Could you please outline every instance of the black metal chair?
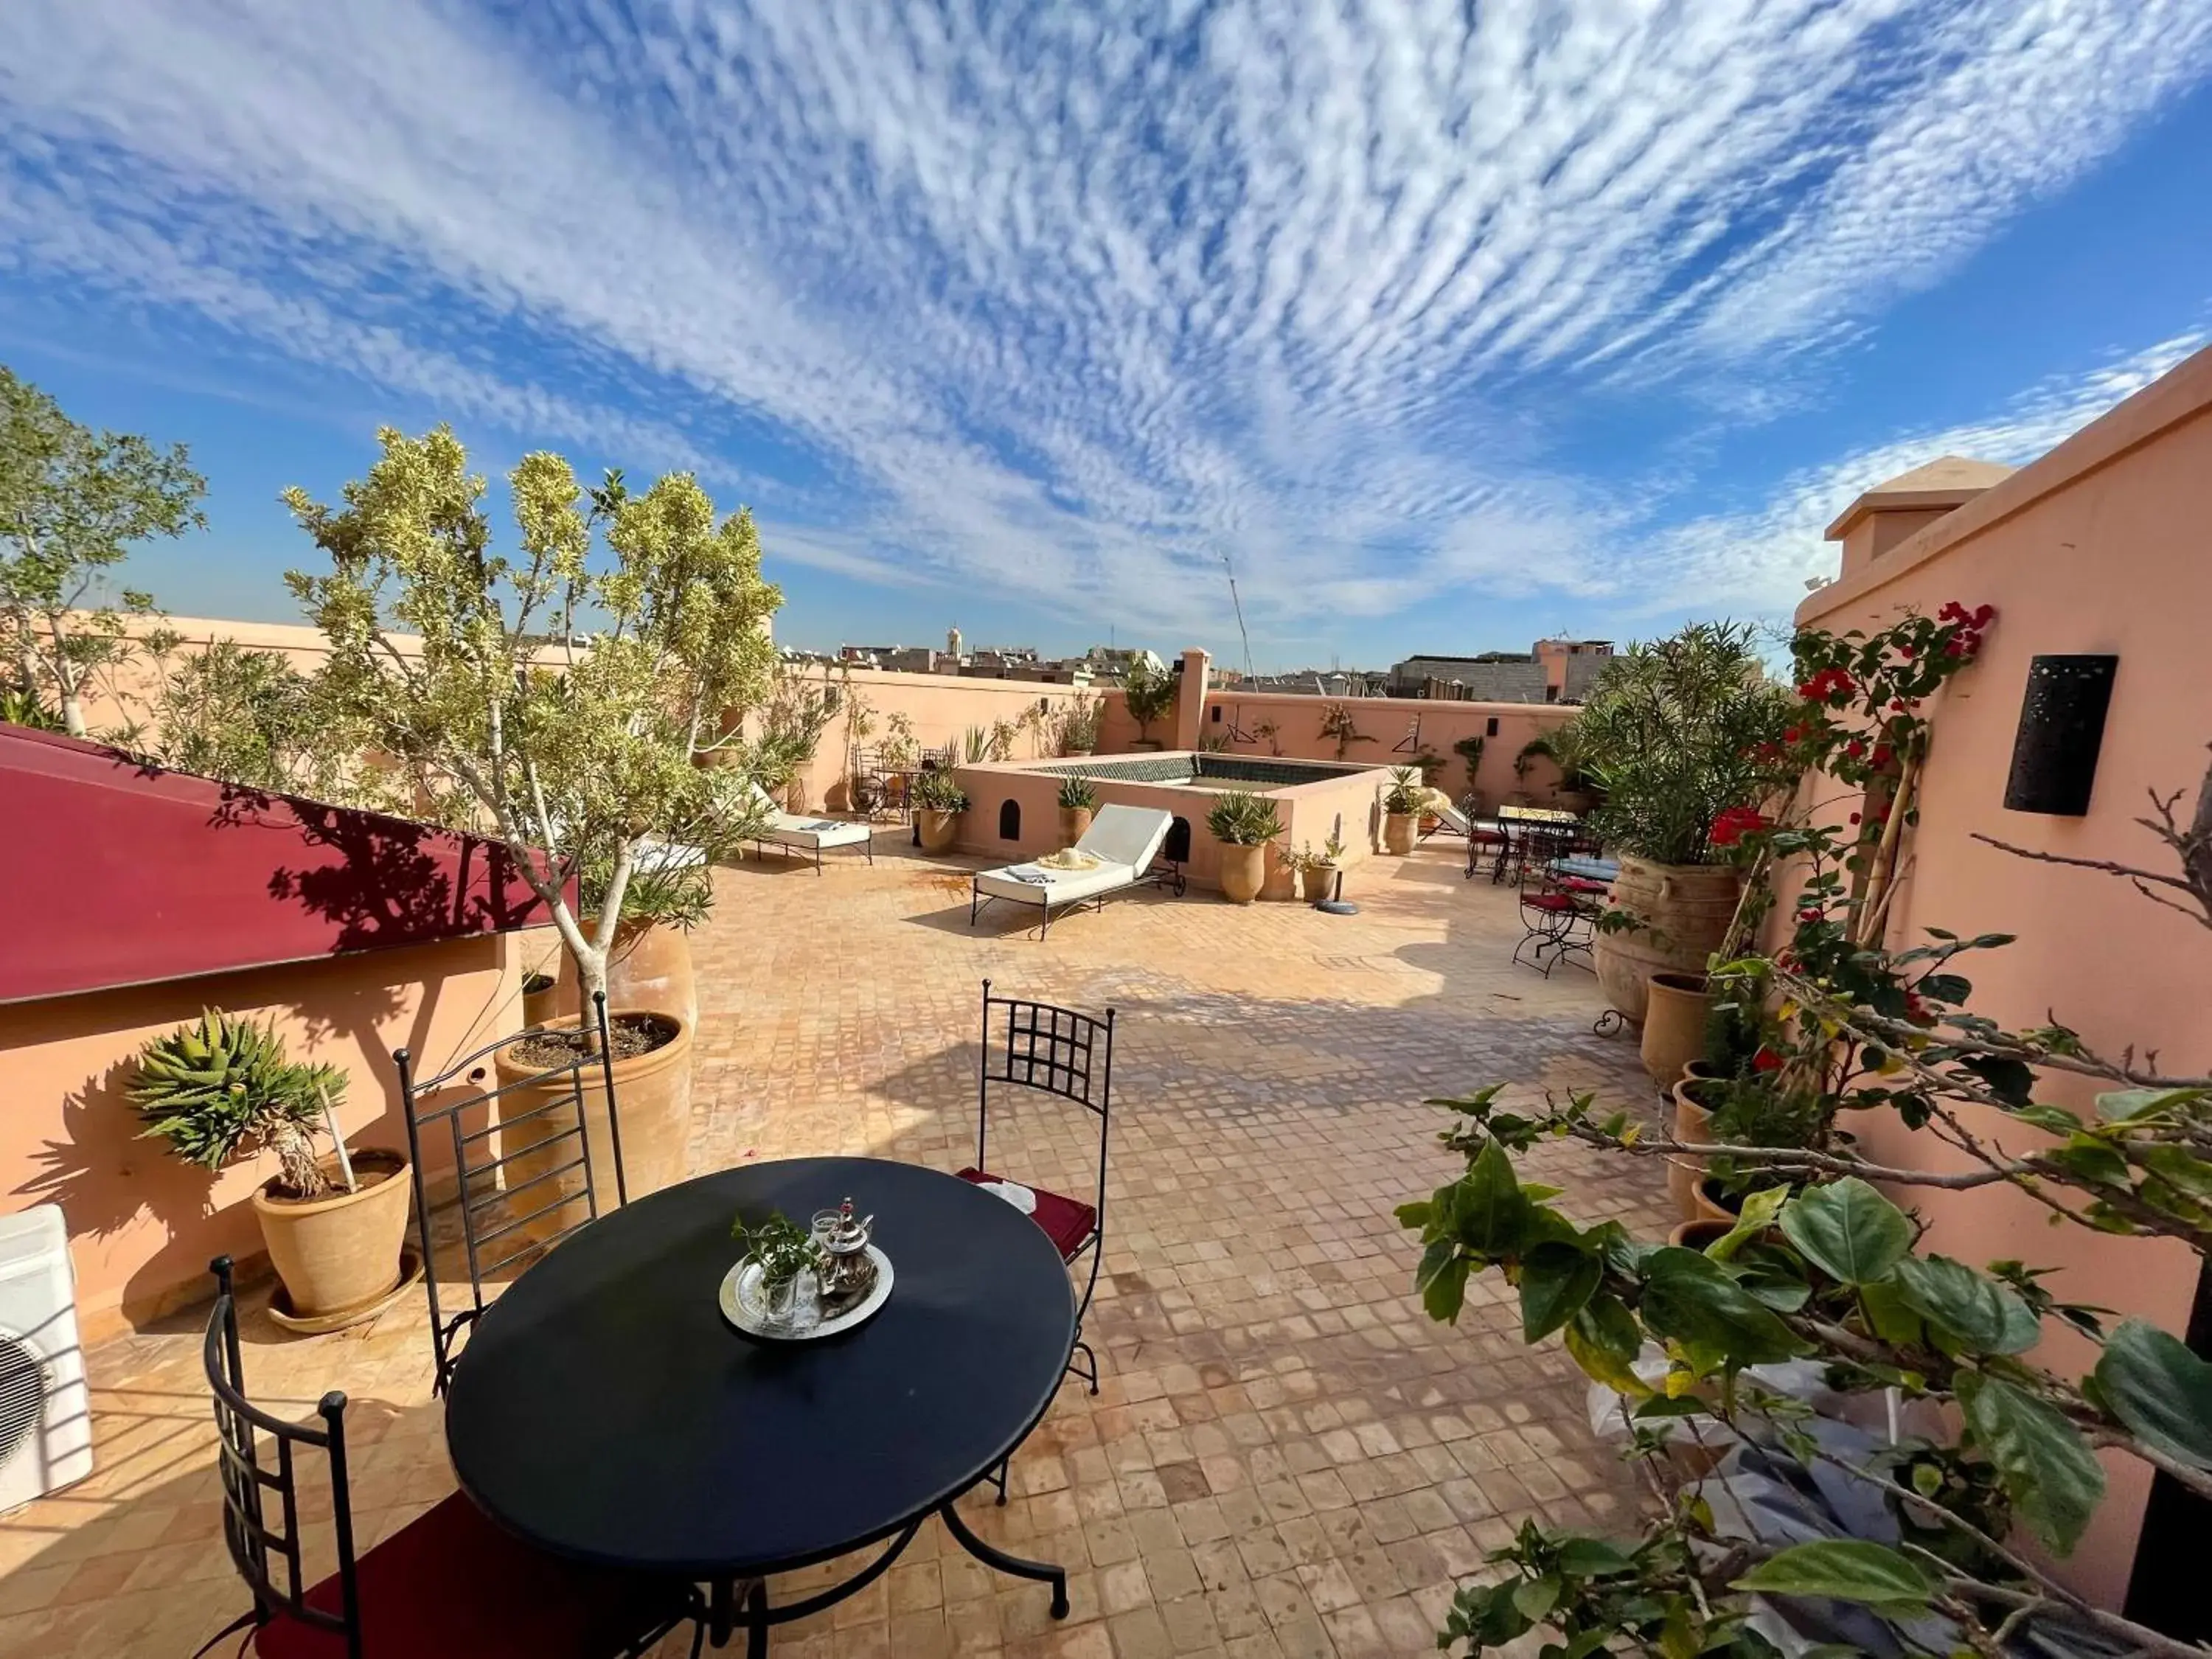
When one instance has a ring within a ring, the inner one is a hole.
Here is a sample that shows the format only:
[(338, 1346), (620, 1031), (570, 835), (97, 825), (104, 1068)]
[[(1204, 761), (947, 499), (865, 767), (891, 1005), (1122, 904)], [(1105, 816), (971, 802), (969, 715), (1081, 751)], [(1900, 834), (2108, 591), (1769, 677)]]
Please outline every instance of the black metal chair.
[[(564, 1562), (532, 1549), (494, 1524), (458, 1492), (362, 1555), (356, 1556), (345, 1431), (346, 1395), (333, 1390), (318, 1403), (320, 1425), (281, 1419), (252, 1405), (246, 1393), (231, 1259), (222, 1256), (211, 1263), (218, 1292), (207, 1328), (203, 1358), (216, 1422), (224, 1541), (254, 1605), (199, 1650), (250, 1626), (254, 1652), (265, 1659), (605, 1659), (642, 1655), (686, 1620), (699, 1620), (702, 1606), (696, 1588)], [(301, 1466), (319, 1452), (327, 1459), (337, 1565), (329, 1575), (310, 1585), (302, 1567)], [(705, 1626), (701, 1622), (691, 1650), (696, 1659)]]
[[(610, 1047), (605, 994), (593, 995), (600, 1058), (584, 1057), (486, 1089), (452, 1095), (455, 1079), (481, 1083), (497, 1054), (542, 1033), (535, 1027), (487, 1044), (431, 1077), (416, 1078), (408, 1049), (395, 1050), (415, 1188), (416, 1225), (436, 1363), (435, 1391), (443, 1393), (457, 1362), (460, 1338), (484, 1310), (486, 1279), (541, 1254), (593, 1219), (599, 1212), (586, 1103), (586, 1074), (598, 1074), (590, 1086), (604, 1087), (617, 1201), (627, 1203), (618, 1115), (611, 1071), (603, 1060)], [(471, 1304), (448, 1317), (441, 1305), (433, 1223), (447, 1212), (457, 1215)], [(443, 1139), (449, 1151), (455, 1184), (451, 1200), (432, 1203), (424, 1153)], [(500, 1099), (558, 1088), (550, 1098), (516, 1112), (494, 1112)], [(483, 1156), (497, 1135), (498, 1155)]]
[(1087, 1254), (1089, 1273), (1080, 1296), (1068, 1369), (1086, 1382), (1092, 1395), (1099, 1391), (1097, 1354), (1083, 1339), (1082, 1324), (1096, 1290), (1103, 1255), (1115, 1011), (1109, 1007), (1103, 1018), (1036, 1001), (994, 997), (988, 979), (982, 981), (983, 1024), (978, 1078), (979, 1127), (975, 1164), (959, 1172), (961, 1178), (979, 1183), (1005, 1182), (1006, 1177), (992, 1172), (987, 1152), (993, 1084), (1016, 1085), (1069, 1100), (1097, 1116), (1099, 1138), (1097, 1189), (1092, 1203), (1034, 1187), (1035, 1219), (1072, 1269)]
[[(1555, 878), (1543, 862), (1523, 864), (1517, 899), (1525, 935), (1510, 958), (1516, 965), (1522, 963), (1522, 951), (1534, 946), (1528, 965), (1536, 967), (1547, 978), (1559, 963), (1577, 956), (1585, 968), (1594, 968), (1592, 951), (1595, 920), (1603, 900), (1587, 890), (1592, 886), (1602, 896), (1604, 884)], [(1550, 962), (1545, 961), (1546, 951), (1553, 952)]]

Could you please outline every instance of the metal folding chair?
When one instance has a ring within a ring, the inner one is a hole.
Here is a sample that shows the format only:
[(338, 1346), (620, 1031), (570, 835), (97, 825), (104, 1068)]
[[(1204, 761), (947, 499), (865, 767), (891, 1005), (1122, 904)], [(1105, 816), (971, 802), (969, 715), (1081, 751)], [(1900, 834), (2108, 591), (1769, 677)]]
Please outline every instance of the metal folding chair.
[[(1527, 964), (1536, 968), (1548, 979), (1551, 971), (1571, 956), (1579, 956), (1583, 966), (1595, 969), (1592, 951), (1595, 917), (1602, 899), (1584, 890), (1589, 884), (1553, 878), (1542, 861), (1524, 864), (1519, 887), (1519, 911), (1525, 932), (1510, 960), (1522, 965), (1523, 951), (1535, 946)], [(1595, 890), (1601, 896), (1604, 885), (1598, 884)], [(1549, 962), (1544, 960), (1547, 951), (1553, 954)]]
[[(585, 1056), (492, 1088), (453, 1094), (456, 1079), (471, 1085), (483, 1081), (496, 1053), (544, 1033), (537, 1027), (489, 1043), (429, 1078), (416, 1078), (408, 1049), (396, 1050), (415, 1190), (416, 1222), (436, 1363), (435, 1391), (442, 1393), (457, 1363), (461, 1337), (483, 1311), (487, 1279), (538, 1256), (599, 1216), (586, 1108), (586, 1073), (598, 1074), (589, 1086), (604, 1089), (618, 1205), (627, 1202), (616, 1096), (605, 1056), (610, 1051), (605, 994), (595, 992), (592, 1008), (599, 1035), (599, 1057)], [(470, 1304), (447, 1317), (441, 1306), (433, 1221), (446, 1212), (454, 1212), (465, 1258)], [(442, 1146), (450, 1154), (456, 1187), (450, 1200), (432, 1204), (425, 1150)], [(501, 1111), (496, 1103), (557, 1085), (552, 1097), (518, 1112)]]

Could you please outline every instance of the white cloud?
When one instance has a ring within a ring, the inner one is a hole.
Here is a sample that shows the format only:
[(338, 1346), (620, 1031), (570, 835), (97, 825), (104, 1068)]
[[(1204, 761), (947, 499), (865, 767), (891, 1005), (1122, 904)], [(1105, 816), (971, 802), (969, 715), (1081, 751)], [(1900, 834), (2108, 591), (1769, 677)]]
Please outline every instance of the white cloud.
[[(1636, 521), (1616, 492), (1553, 461), (1550, 410), (1607, 377), (1669, 384), (1710, 423), (1711, 374), (1748, 352), (1832, 343), (1978, 247), (2020, 204), (2067, 185), (2208, 67), (2212, 10), (2203, 0), (1371, 0), (1356, 27), (1336, 0), (1119, 0), (1083, 8), (580, 0), (476, 15), (447, 0), (14, 0), (0, 82), (15, 159), (0, 183), (0, 234), (20, 273), (92, 284), (489, 423), (734, 478), (801, 559), (866, 579), (993, 590), (1070, 615), (1164, 629), (1226, 626), (1220, 556), (1232, 556), (1261, 641), (1301, 638), (1319, 601), (1344, 616), (1382, 616), (1464, 589), (1595, 598), (1650, 585), (1610, 555)], [(1776, 579), (1717, 532), (1663, 542), (1658, 556), (1768, 594)], [(801, 489), (736, 470), (726, 458), (760, 437), (803, 454)]]

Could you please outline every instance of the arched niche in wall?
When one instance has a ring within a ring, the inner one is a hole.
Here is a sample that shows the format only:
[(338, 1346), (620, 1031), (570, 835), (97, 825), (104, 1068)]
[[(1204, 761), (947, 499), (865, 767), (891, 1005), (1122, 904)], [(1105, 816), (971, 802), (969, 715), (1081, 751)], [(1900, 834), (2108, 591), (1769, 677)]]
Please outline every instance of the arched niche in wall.
[(1018, 841), (1021, 834), (1021, 815), (1019, 803), (1016, 800), (1009, 799), (1002, 802), (999, 815), (999, 832), (1003, 840), (1012, 842)]

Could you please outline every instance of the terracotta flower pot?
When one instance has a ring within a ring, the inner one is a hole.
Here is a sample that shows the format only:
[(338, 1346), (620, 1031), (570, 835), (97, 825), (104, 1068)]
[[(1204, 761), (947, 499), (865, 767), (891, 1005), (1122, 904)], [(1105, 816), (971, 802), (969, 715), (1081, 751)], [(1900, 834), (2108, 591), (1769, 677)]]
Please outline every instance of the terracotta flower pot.
[[(305, 1201), (272, 1196), (266, 1183), (251, 1199), (272, 1263), (283, 1282), (293, 1314), (304, 1318), (343, 1315), (349, 1309), (371, 1310), (394, 1290), (399, 1279), (410, 1196), (408, 1159), (397, 1151), (364, 1149), (350, 1154), (359, 1190), (339, 1190)], [(334, 1155), (319, 1162), (332, 1182), (343, 1181)]]
[(1220, 886), (1224, 896), (1237, 904), (1250, 904), (1256, 899), (1265, 881), (1267, 846), (1223, 845), (1221, 851)]
[(1646, 1071), (1661, 1089), (1670, 1089), (1688, 1064), (1705, 1052), (1707, 1021), (1716, 997), (1704, 975), (1663, 969), (1647, 977), (1647, 1010), (1641, 1035), (1640, 1053)]
[(1415, 842), (1417, 819), (1415, 815), (1408, 813), (1386, 813), (1384, 827), (1384, 846), (1387, 853), (1396, 855), (1405, 855), (1412, 853)]
[[(1711, 1109), (1694, 1097), (1702, 1080), (1686, 1079), (1674, 1084), (1672, 1094), (1674, 1107), (1672, 1126), (1673, 1139), (1684, 1145), (1711, 1145)], [(1695, 1196), (1698, 1184), (1703, 1179), (1707, 1162), (1704, 1158), (1677, 1156), (1668, 1158), (1668, 1186), (1680, 1218), (1690, 1221), (1702, 1213)]]
[[(690, 1085), (694, 1028), (668, 1010), (621, 1009), (610, 1013), (610, 1023), (655, 1021), (670, 1030), (668, 1040), (646, 1053), (617, 1058), (611, 1067), (622, 1144), (622, 1168), (630, 1200), (681, 1181), (686, 1171), (690, 1123)], [(574, 1122), (565, 1110), (542, 1111), (568, 1092), (571, 1074), (564, 1068), (538, 1082), (526, 1082), (547, 1069), (546, 1063), (522, 1059), (511, 1046), (495, 1056), (501, 1095), (495, 1103), (501, 1155), (516, 1154), (504, 1167), (504, 1184), (515, 1189), (575, 1159), (574, 1139), (557, 1139)], [(607, 1117), (606, 1085), (594, 1061), (583, 1070), (585, 1114), (593, 1182), (602, 1214), (616, 1208), (617, 1190), (613, 1140)], [(581, 1199), (583, 1171), (573, 1169), (545, 1182), (516, 1203), (517, 1212), (547, 1212), (516, 1231), (520, 1237), (542, 1239), (574, 1223), (581, 1210), (553, 1203), (555, 1192)]]
[(1333, 896), (1340, 872), (1336, 866), (1309, 867), (1301, 872), (1306, 899), (1312, 903), (1318, 904), (1328, 900)]
[(1723, 1190), (1717, 1179), (1709, 1176), (1698, 1182), (1695, 1189), (1696, 1213), (1691, 1219), (1715, 1223), (1732, 1228), (1740, 1217), (1741, 1199)]
[(1725, 935), (1736, 909), (1741, 872), (1723, 866), (1666, 866), (1625, 854), (1609, 896), (1610, 906), (1638, 918), (1643, 926), (1599, 933), (1594, 944), (1594, 962), (1600, 984), (1614, 1009), (1640, 1025), (1646, 1017), (1649, 975), (1668, 969), (1702, 973)]
[(794, 815), (805, 815), (808, 811), (808, 794), (806, 784), (803, 776), (793, 776), (785, 787), (782, 795), (782, 803), (785, 811)]
[(956, 839), (958, 817), (957, 812), (921, 809), (917, 813), (918, 828), (922, 850), (930, 854), (942, 854), (950, 848)]
[(694, 969), (686, 932), (669, 923), (631, 919), (619, 922), (609, 954), (607, 984), (609, 1009), (665, 1009), (680, 1014), (687, 1028), (696, 1030), (698, 1021), (698, 1001)]
[(1728, 1221), (1705, 1219), (1686, 1220), (1677, 1224), (1670, 1231), (1668, 1240), (1669, 1245), (1701, 1251), (1723, 1237), (1733, 1229), (1732, 1218)]
[(1064, 848), (1074, 846), (1091, 828), (1093, 819), (1093, 812), (1091, 808), (1073, 808), (1062, 806), (1058, 810), (1058, 825), (1060, 839)]
[[(564, 984), (557, 963), (553, 971), (526, 976), (523, 994), (523, 1018), (526, 1027), (549, 1024), (564, 1012), (574, 1013), (574, 996), (563, 997)], [(569, 1005), (565, 1011), (562, 1006), (564, 1000)], [(532, 984), (533, 976), (539, 983)]]

